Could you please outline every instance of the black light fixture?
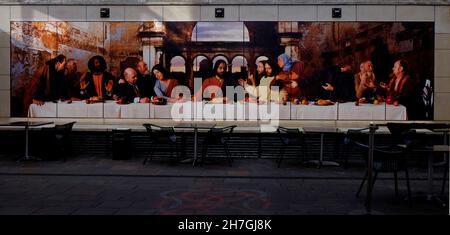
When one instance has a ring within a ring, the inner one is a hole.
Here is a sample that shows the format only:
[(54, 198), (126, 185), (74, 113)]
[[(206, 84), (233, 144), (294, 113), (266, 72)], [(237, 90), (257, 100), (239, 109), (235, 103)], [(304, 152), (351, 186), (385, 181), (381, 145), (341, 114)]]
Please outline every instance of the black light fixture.
[(215, 17), (218, 18), (224, 18), (224, 8), (215, 8)]
[(109, 18), (110, 16), (110, 9), (108, 8), (101, 8), (100, 11), (100, 18)]
[(332, 8), (332, 18), (341, 18), (342, 16), (342, 9), (340, 8)]

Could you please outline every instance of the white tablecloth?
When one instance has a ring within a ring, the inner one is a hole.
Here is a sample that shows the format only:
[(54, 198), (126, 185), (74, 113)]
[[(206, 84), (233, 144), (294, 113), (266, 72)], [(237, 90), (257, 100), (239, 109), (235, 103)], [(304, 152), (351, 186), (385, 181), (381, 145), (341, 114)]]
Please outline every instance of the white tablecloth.
[[(149, 118), (162, 119), (168, 119), (174, 117), (185, 120), (266, 120), (279, 118), (281, 120), (406, 120), (406, 108), (402, 106), (385, 105), (361, 104), (357, 106), (352, 102), (346, 103), (342, 103), (326, 106), (317, 106), (312, 104), (306, 105), (278, 104), (260, 105), (252, 103), (215, 104), (204, 102), (189, 102), (163, 105), (143, 104), (131, 104), (119, 105), (112, 101), (108, 101), (104, 103), (87, 104), (83, 101), (76, 101), (71, 103), (46, 103), (40, 107), (32, 103), (29, 110), (30, 117), (69, 118), (120, 118), (129, 119), (136, 118), (145, 119)], [(272, 109), (277, 109), (278, 113), (273, 111)]]
[(338, 106), (337, 104), (325, 106), (320, 106), (316, 105), (309, 103), (311, 104), (305, 105), (291, 105), (291, 120), (337, 120), (338, 118)]
[(102, 118), (103, 116), (103, 111), (104, 107), (102, 103), (96, 103), (87, 105), (85, 102), (81, 101), (75, 101), (71, 103), (70, 104), (65, 102), (59, 103), (57, 105), (57, 117), (68, 118)]
[(339, 111), (339, 120), (407, 120), (406, 112), (406, 108), (400, 104), (399, 106), (387, 105), (383, 103), (377, 105), (373, 104), (360, 104), (357, 106), (352, 101), (347, 103), (340, 103), (338, 107)]
[(402, 105), (397, 106), (391, 105), (386, 105), (386, 120), (407, 120), (407, 114), (406, 107), (405, 107)]
[(34, 118), (56, 118), (57, 116), (57, 103), (47, 102), (46, 103), (40, 106), (39, 106), (35, 104), (31, 104), (29, 107), (29, 117)]
[(385, 120), (385, 107), (384, 103), (379, 105), (369, 104), (359, 104), (358, 106), (353, 102), (348, 102), (346, 103), (340, 103), (338, 107), (339, 114), (339, 120)]

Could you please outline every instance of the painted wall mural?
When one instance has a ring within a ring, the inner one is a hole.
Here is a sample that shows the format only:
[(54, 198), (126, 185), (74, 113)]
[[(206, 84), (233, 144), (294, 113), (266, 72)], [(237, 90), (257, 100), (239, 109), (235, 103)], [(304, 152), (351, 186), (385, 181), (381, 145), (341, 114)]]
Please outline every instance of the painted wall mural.
[[(108, 97), (101, 96), (98, 100), (112, 100), (124, 104), (120, 99), (124, 93), (119, 91), (128, 81), (124, 74), (125, 70), (130, 67), (139, 75), (138, 63), (143, 60), (148, 66), (148, 71), (136, 77), (148, 76), (150, 86), (154, 86), (158, 79), (152, 72), (153, 66), (160, 64), (177, 83), (189, 87), (194, 94), (194, 78), (206, 79), (215, 76), (214, 65), (219, 61), (225, 61), (226, 77), (236, 86), (259, 86), (267, 70), (262, 68), (263, 74), (258, 75), (258, 65), (268, 64), (273, 70), (271, 86), (279, 86), (286, 94), (277, 101), (293, 104), (331, 102), (327, 104), (351, 102), (356, 106), (367, 103), (373, 104), (383, 103), (404, 105), (407, 110), (407, 119), (433, 119), (432, 97), (434, 70), (434, 24), (429, 22), (203, 22), (22, 22), (11, 22), (11, 116), (16, 117), (30, 115), (30, 105), (35, 102), (37, 93), (47, 94), (53, 90), (52, 86), (75, 91), (70, 95), (65, 91), (57, 93), (62, 97), (39, 97), (44, 102), (51, 102), (59, 98), (76, 102), (87, 100), (97, 101), (90, 96), (80, 95), (88, 82), (86, 73), (91, 72), (88, 63), (90, 59), (97, 55), (105, 59), (108, 76), (113, 82), (112, 91), (107, 88)], [(46, 76), (35, 75), (44, 67), (52, 67), (46, 62), (61, 54), (65, 56), (67, 62), (76, 63), (76, 69), (67, 63), (61, 72), (50, 70)], [(150, 87), (149, 100), (143, 103), (161, 102), (153, 91), (154, 87)], [(59, 76), (67, 81), (62, 85), (51, 80)], [(92, 89), (103, 94), (96, 84)], [(260, 96), (256, 95), (255, 102), (261, 102)], [(284, 53), (287, 58), (278, 58)], [(402, 63), (396, 69), (396, 62)], [(138, 81), (138, 87), (143, 85)]]

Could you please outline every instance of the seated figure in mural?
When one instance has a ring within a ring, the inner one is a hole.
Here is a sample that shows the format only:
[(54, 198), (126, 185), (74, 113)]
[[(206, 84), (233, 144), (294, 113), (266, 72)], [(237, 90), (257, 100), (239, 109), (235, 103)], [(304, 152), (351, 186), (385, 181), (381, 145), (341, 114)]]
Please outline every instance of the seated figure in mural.
[(249, 85), (259, 86), (260, 81), (266, 74), (265, 73), (265, 65), (267, 62), (267, 60), (263, 60), (256, 63), (256, 65), (255, 73), (253, 76), (253, 74), (248, 77), (249, 82), (250, 80)]
[(332, 66), (325, 70), (323, 74), (322, 87), (323, 91), (320, 96), (321, 99), (329, 100), (334, 101), (340, 102), (344, 102), (355, 101), (356, 97), (355, 93), (354, 76), (352, 73), (351, 66), (347, 65), (341, 66)]
[(93, 101), (104, 100), (109, 100), (113, 99), (114, 89), (115, 85), (114, 78), (107, 70), (107, 65), (105, 60), (101, 55), (97, 55), (90, 58), (88, 62), (88, 67), (89, 71), (84, 74), (80, 80), (80, 93), (82, 99), (88, 99)]
[(65, 78), (66, 78), (66, 82), (68, 89), (68, 95), (71, 100), (80, 100), (81, 96), (80, 95), (80, 79), (82, 75), (79, 71), (78, 73), (77, 62), (73, 59), (68, 59), (64, 74)]
[(150, 98), (142, 96), (141, 89), (142, 91), (141, 87), (137, 83), (138, 78), (137, 77), (137, 72), (132, 68), (126, 68), (123, 75), (126, 82), (124, 83), (119, 84), (117, 90), (118, 102), (119, 104), (134, 103), (150, 103)]
[(387, 89), (387, 92), (388, 95), (385, 103), (397, 105), (401, 104), (405, 106), (407, 110), (407, 115), (409, 120), (420, 120), (425, 118), (424, 104), (420, 92), (419, 81), (410, 74), (408, 61), (401, 59), (394, 62), (393, 73), (391, 79), (388, 86), (382, 86)]
[(156, 95), (157, 98), (153, 98), (155, 99), (164, 100), (170, 102), (175, 102), (181, 98), (183, 97), (172, 97), (172, 93), (175, 87), (179, 85), (178, 81), (172, 77), (168, 71), (160, 64), (157, 64), (152, 68), (151, 73), (156, 79), (156, 81), (154, 87), (154, 91)]
[(226, 91), (226, 86), (230, 86), (234, 87), (237, 83), (229, 77), (227, 71), (227, 63), (223, 60), (219, 60), (214, 64), (213, 73), (214, 74), (212, 77), (208, 78), (203, 81), (201, 89), (195, 94), (194, 99), (198, 101), (202, 100), (202, 96), (204, 100), (210, 100), (214, 102), (227, 102)]
[(308, 87), (301, 88), (299, 85), (300, 81), (304, 78), (305, 68), (305, 64), (301, 61), (295, 61), (290, 58), (287, 54), (282, 54), (277, 58), (277, 63), (281, 71), (276, 77), (276, 80), (282, 80), (284, 88), (288, 94), (289, 99), (291, 99), (308, 96)]
[[(253, 97), (257, 97), (259, 102), (262, 103), (268, 102), (272, 100), (271, 93), (272, 88), (276, 83), (275, 77), (278, 73), (278, 66), (272, 60), (264, 61), (264, 70), (263, 75), (260, 80), (258, 86), (247, 84), (244, 80), (243, 85), (247, 92)], [(278, 84), (278, 89), (282, 90), (283, 86), (283, 82), (281, 80)], [(279, 97), (275, 95), (273, 101), (278, 101)]]
[(373, 66), (371, 60), (361, 63), (360, 68), (360, 72), (356, 74), (355, 75), (355, 85), (356, 97), (358, 98), (359, 102), (364, 102), (371, 101), (377, 99), (377, 94), (379, 91), (378, 86), (375, 75), (373, 71)]
[(152, 96), (156, 96), (154, 89), (155, 83), (155, 77), (150, 74), (147, 63), (143, 60), (142, 60), (137, 63), (136, 67), (137, 75), (137, 79), (136, 83), (140, 90), (141, 97), (144, 97), (151, 98)]
[(63, 55), (59, 55), (54, 58), (48, 61), (40, 68), (36, 72), (32, 78), (30, 82), (24, 95), (24, 112), (27, 112), (30, 104), (33, 103), (39, 105), (43, 105), (45, 101), (55, 101), (61, 99), (68, 99), (66, 79), (65, 81), (64, 72), (66, 64), (66, 57)]

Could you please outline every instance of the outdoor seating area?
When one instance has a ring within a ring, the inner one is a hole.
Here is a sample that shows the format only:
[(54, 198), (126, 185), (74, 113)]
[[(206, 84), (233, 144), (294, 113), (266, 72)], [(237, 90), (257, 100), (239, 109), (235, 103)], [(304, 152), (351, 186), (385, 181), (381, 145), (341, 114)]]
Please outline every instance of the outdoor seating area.
[[(234, 171), (241, 171), (243, 167), (247, 173), (243, 177), (267, 177), (280, 180), (292, 177), (299, 179), (320, 179), (324, 177), (334, 181), (347, 181), (338, 174), (352, 174), (353, 195), (359, 200), (364, 212), (370, 213), (380, 205), (378, 187), (387, 187), (385, 183), (392, 182), (394, 199), (406, 208), (414, 208), (414, 205), (424, 203), (414, 196), (419, 191), (413, 186), (422, 183), (421, 189), (430, 206), (443, 211), (448, 207), (447, 184), (448, 170), (445, 166), (448, 161), (448, 141), (449, 125), (445, 123), (382, 123), (364, 128), (333, 127), (313, 127), (297, 128), (280, 126), (269, 132), (262, 132), (258, 126), (248, 127), (223, 123), (210, 123), (186, 122), (179, 124), (163, 122), (156, 124), (148, 122), (141, 125), (128, 125), (128, 129), (118, 125), (110, 125), (101, 130), (88, 130), (85, 125), (72, 122), (62, 123), (30, 122), (28, 129), (30, 151), (29, 155), (37, 158), (17, 158), (16, 165), (11, 167), (11, 171), (16, 173), (36, 164), (40, 165), (36, 172), (46, 172), (49, 165), (62, 164), (75, 165), (79, 162), (98, 164), (99, 159), (111, 159), (103, 165), (117, 165), (124, 164), (124, 169), (135, 169), (142, 175), (153, 175), (156, 169), (171, 172), (179, 172), (179, 177), (203, 175), (202, 171), (214, 172), (212, 178), (225, 176)], [(7, 133), (11, 140), (23, 137), (23, 128), (14, 127), (18, 123), (3, 123), (0, 127), (0, 132)], [(9, 161), (1, 160), (0, 169), (15, 162), (10, 156)], [(75, 174), (99, 174), (96, 170), (87, 170)], [(249, 169), (260, 167), (262, 161), (265, 168), (250, 172)], [(122, 174), (112, 170), (100, 174)], [(90, 153), (91, 160), (83, 159), (86, 153)], [(186, 170), (186, 163), (193, 165), (192, 170)], [(370, 135), (376, 140), (370, 145)], [(444, 164), (444, 169), (435, 165), (439, 163)], [(49, 151), (49, 145), (58, 147)], [(440, 146), (440, 150), (434, 150), (433, 146)], [(135, 162), (140, 159), (144, 167)], [(447, 151), (442, 151), (442, 146), (447, 146)], [(5, 153), (11, 156), (20, 154)], [(331, 161), (336, 165), (327, 165)], [(63, 170), (56, 174), (65, 174)], [(94, 148), (97, 152), (89, 152)]]

